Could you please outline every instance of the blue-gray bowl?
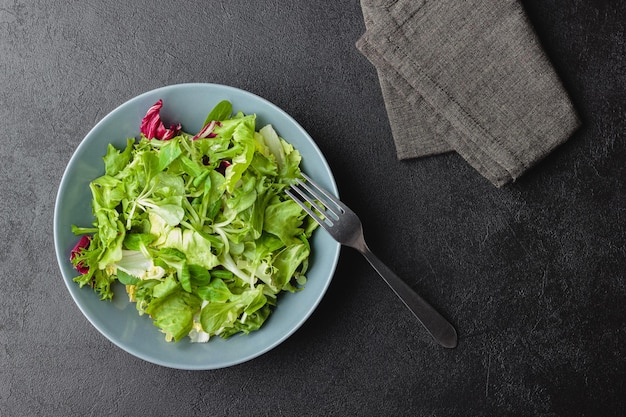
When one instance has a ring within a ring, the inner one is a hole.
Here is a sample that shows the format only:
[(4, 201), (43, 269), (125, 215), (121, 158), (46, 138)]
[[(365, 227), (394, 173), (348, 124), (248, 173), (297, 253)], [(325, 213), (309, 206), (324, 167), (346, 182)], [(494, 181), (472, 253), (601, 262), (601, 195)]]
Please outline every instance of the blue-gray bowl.
[(88, 287), (80, 288), (73, 280), (77, 273), (69, 260), (72, 247), (76, 244), (77, 238), (71, 231), (71, 224), (86, 226), (92, 224), (91, 197), (88, 183), (104, 173), (103, 159), (109, 142), (121, 149), (125, 146), (127, 137), (139, 137), (140, 123), (148, 108), (161, 98), (165, 102), (160, 114), (166, 124), (180, 122), (187, 132), (196, 132), (201, 128), (208, 112), (221, 100), (232, 101), (234, 110), (257, 115), (258, 125), (272, 124), (278, 133), (302, 153), (302, 170), (336, 195), (337, 188), (331, 171), (323, 155), (307, 132), (291, 117), (275, 105), (251, 93), (224, 85), (196, 83), (173, 85), (147, 92), (124, 103), (101, 120), (86, 136), (75, 151), (63, 175), (56, 201), (54, 219), (54, 237), (57, 257), (64, 281), (74, 301), (91, 324), (113, 343), (134, 356), (156, 364), (177, 369), (204, 370), (227, 367), (250, 360), (272, 349), (285, 340), (305, 322), (320, 302), (330, 283), (338, 261), (340, 245), (321, 230), (317, 230), (312, 239), (312, 255), (305, 288), (300, 292), (282, 294), (275, 310), (262, 328), (247, 335), (236, 335), (228, 339), (214, 337), (207, 343), (190, 343), (187, 338), (177, 343), (166, 342), (163, 335), (148, 316), (139, 316), (134, 305), (130, 303), (122, 285), (115, 286), (115, 296), (112, 302), (99, 300), (98, 296)]

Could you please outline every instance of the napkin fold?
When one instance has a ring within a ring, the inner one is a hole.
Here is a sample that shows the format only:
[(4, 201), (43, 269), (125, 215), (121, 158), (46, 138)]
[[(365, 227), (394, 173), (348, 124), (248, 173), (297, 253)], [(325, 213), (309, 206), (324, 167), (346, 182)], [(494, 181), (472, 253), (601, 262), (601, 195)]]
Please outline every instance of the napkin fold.
[(397, 153), (399, 159), (413, 158), (455, 151), (498, 188), (514, 180), (569, 138), (580, 123), (575, 110), (562, 84), (543, 51), (522, 7), (517, 0), (436, 0), (361, 0), (366, 30), (355, 46), (376, 67)]

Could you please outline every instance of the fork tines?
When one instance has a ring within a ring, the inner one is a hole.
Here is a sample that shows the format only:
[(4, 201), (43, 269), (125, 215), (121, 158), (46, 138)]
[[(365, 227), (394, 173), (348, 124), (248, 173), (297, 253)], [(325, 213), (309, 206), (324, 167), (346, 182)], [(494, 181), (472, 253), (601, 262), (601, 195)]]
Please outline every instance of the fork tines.
[(296, 183), (291, 185), (291, 190), (284, 191), (309, 214), (316, 221), (323, 226), (331, 226), (338, 220), (340, 215), (345, 211), (341, 202), (303, 173), (302, 176), (306, 182), (296, 178)]

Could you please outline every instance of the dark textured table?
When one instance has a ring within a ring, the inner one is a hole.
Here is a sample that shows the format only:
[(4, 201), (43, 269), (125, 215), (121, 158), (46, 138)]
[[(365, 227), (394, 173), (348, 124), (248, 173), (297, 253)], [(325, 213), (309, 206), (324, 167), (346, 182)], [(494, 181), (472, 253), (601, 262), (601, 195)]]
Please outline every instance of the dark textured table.
[[(523, 2), (546, 50), (585, 123), (571, 139), (511, 186), (496, 189), (455, 154), (401, 162), (397, 161), (375, 70), (353, 45), (364, 30), (359, 1), (109, 1), (0, 1), (0, 117), (4, 140), (1, 148), (0, 329), (0, 416), (185, 415), (485, 416), (508, 415), (561, 416), (625, 416), (626, 374), (626, 248), (626, 139), (626, 3), (619, 0), (528, 0)], [(371, 249), (457, 326), (461, 340), (455, 351), (438, 348), (357, 252), (343, 250), (333, 284), (315, 313), (293, 336), (273, 350), (249, 362), (221, 370), (196, 372), (175, 370), (146, 363), (115, 347), (88, 323), (69, 296), (56, 263), (52, 233), (53, 209), (59, 182), (70, 156), (89, 129), (112, 109), (133, 96), (156, 87), (183, 82), (209, 82), (231, 85), (259, 94), (286, 110), (315, 138), (335, 173), (342, 199), (362, 215)]]

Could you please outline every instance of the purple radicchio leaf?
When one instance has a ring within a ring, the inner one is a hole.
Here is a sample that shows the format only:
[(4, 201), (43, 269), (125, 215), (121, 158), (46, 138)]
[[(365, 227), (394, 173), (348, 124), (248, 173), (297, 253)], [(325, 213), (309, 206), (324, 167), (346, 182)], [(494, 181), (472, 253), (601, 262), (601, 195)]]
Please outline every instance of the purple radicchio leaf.
[[(88, 248), (90, 244), (91, 240), (89, 236), (83, 235), (81, 238), (71, 251), (70, 256), (70, 260), (73, 261), (80, 253), (84, 249)], [(81, 274), (85, 274), (89, 272), (89, 268), (80, 262), (75, 265), (75, 269)]]
[(221, 164), (216, 168), (216, 172), (217, 171), (223, 175), (225, 175), (226, 168), (232, 164), (225, 160), (223, 160), (219, 163)]
[(146, 138), (151, 139), (168, 140), (178, 135), (181, 129), (180, 123), (176, 125), (171, 125), (169, 129), (166, 128), (162, 122), (160, 116), (160, 111), (163, 105), (161, 98), (154, 105), (149, 108), (144, 118), (142, 119), (140, 129), (141, 133), (145, 135)]
[(192, 140), (196, 140), (202, 138), (212, 138), (218, 136), (212, 131), (214, 130), (216, 126), (221, 126), (221, 123), (218, 121), (210, 121), (212, 122), (206, 124), (192, 139)]

